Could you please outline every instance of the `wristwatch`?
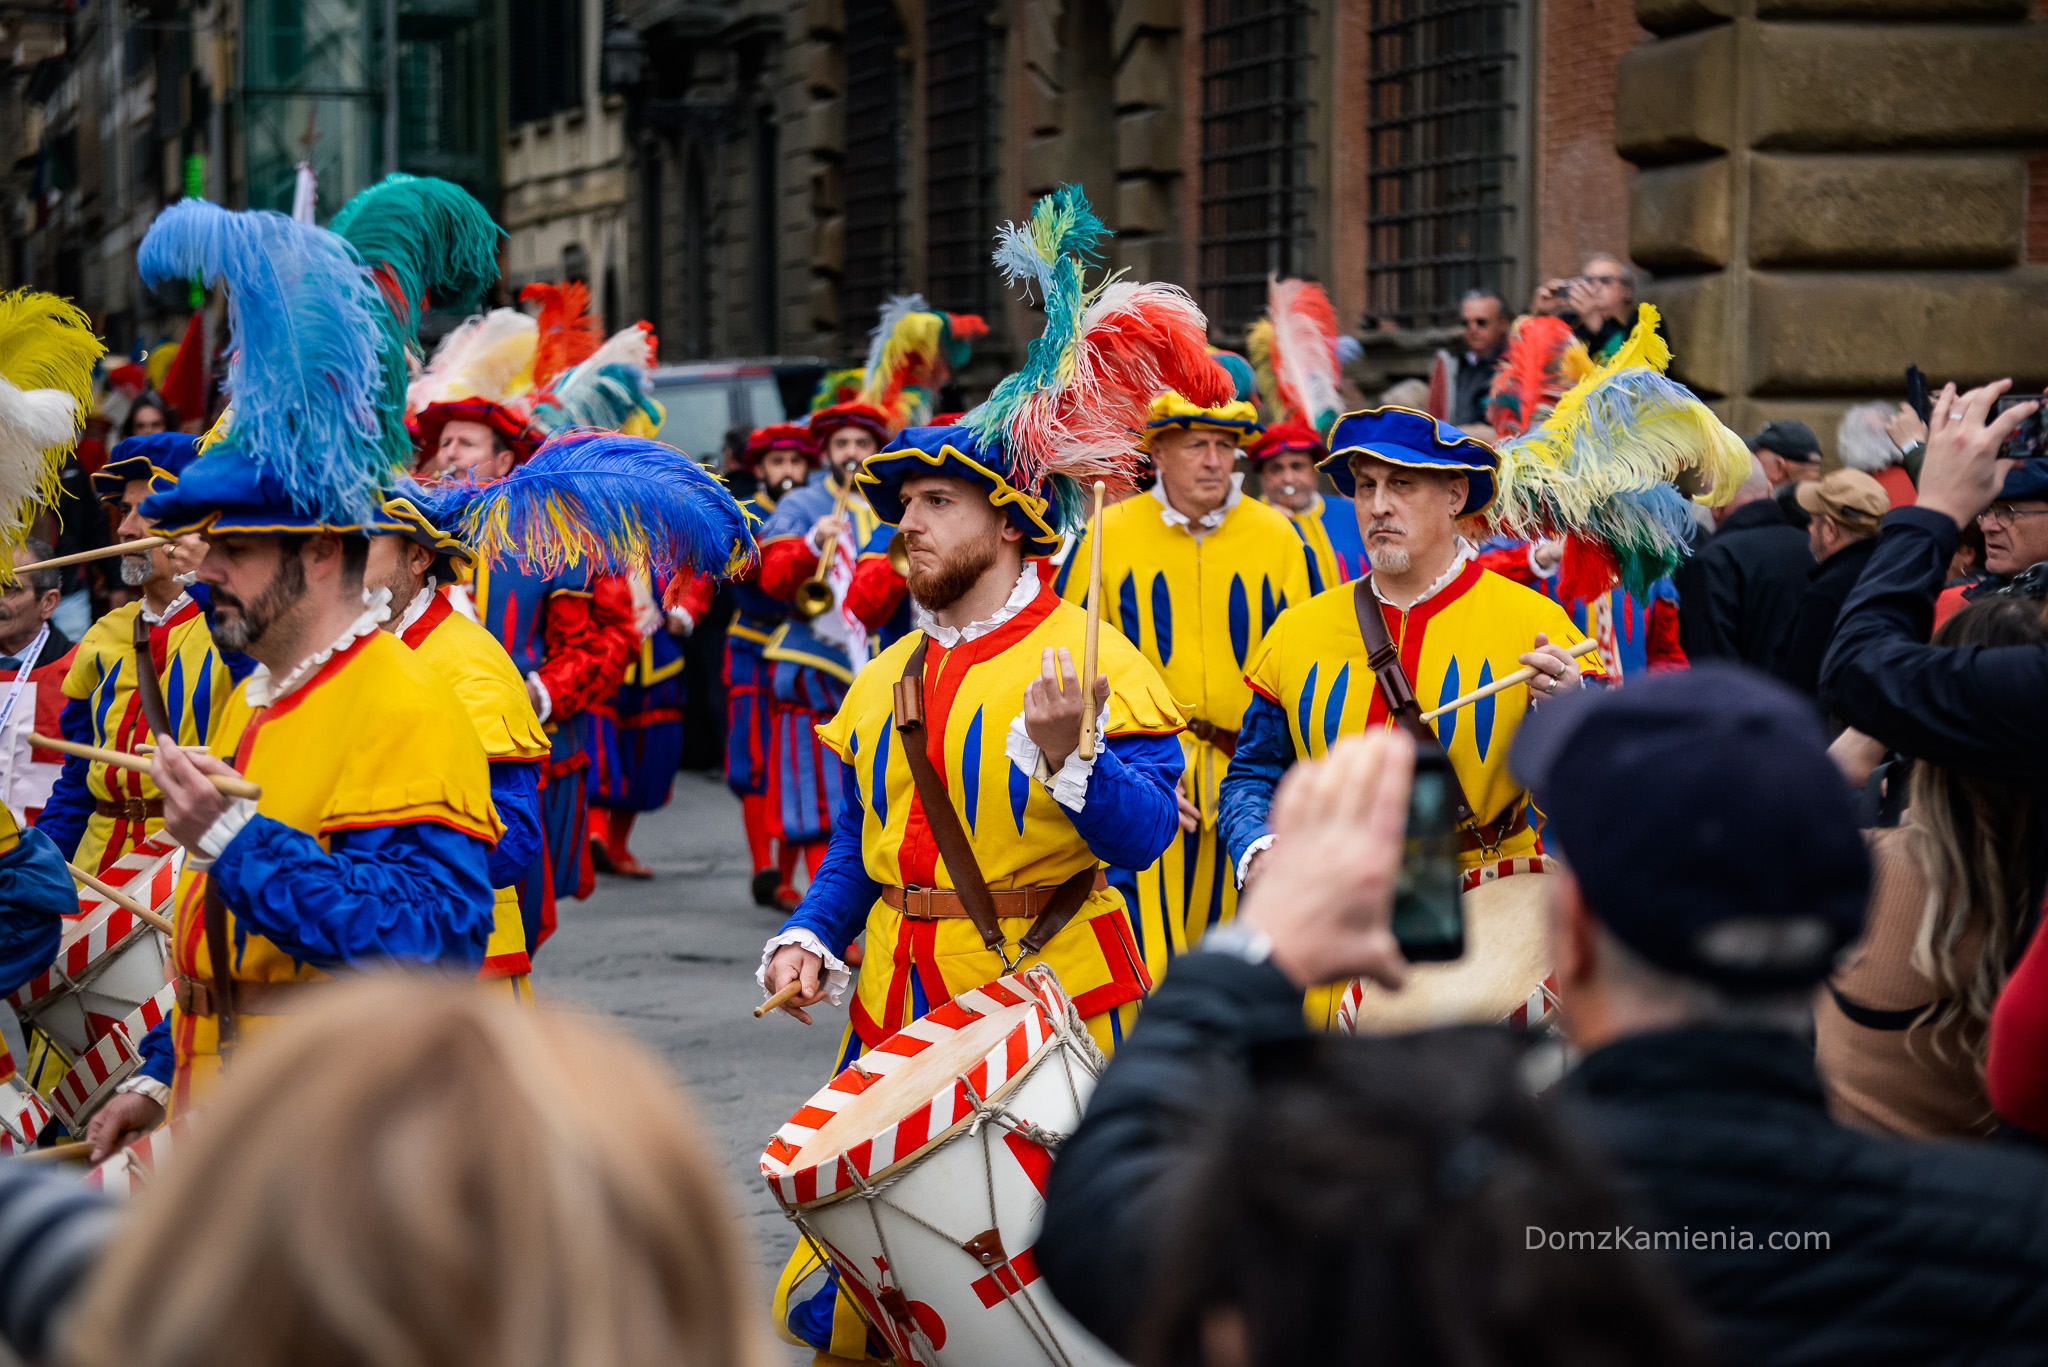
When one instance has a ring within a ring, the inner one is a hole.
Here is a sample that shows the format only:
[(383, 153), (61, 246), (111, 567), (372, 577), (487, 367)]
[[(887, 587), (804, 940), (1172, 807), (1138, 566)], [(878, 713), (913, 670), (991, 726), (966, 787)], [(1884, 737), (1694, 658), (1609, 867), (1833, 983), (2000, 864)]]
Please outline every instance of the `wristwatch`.
[(1253, 965), (1263, 964), (1269, 960), (1273, 947), (1271, 937), (1266, 932), (1234, 923), (1228, 923), (1209, 930), (1199, 943), (1199, 950), (1227, 955)]

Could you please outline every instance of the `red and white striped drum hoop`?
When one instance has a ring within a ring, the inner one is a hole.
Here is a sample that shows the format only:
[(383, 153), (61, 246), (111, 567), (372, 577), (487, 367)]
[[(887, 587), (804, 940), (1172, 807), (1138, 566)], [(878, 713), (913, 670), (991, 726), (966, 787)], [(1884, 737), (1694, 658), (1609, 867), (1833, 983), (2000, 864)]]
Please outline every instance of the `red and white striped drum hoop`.
[(1519, 1028), (1548, 1026), (1555, 1007), (1548, 958), (1546, 899), (1560, 866), (1544, 855), (1504, 859), (1464, 873), (1465, 956), (1454, 962), (1411, 964), (1407, 983), (1398, 993), (1354, 979), (1338, 1001), (1335, 1028), (1342, 1033), (1397, 1033), (1456, 1023), (1502, 1022)]
[(840, 1275), (842, 1285), (898, 1361), (923, 1367), (999, 1367), (1042, 1362), (1067, 1367), (1112, 1367), (1118, 1361), (1076, 1325), (1045, 1291), (1033, 1255), (1053, 1153), (1077, 1124), (1104, 1060), (1050, 969), (1041, 965), (961, 994), (891, 1036), (839, 1074), (777, 1131), (759, 1167), (778, 1203)]

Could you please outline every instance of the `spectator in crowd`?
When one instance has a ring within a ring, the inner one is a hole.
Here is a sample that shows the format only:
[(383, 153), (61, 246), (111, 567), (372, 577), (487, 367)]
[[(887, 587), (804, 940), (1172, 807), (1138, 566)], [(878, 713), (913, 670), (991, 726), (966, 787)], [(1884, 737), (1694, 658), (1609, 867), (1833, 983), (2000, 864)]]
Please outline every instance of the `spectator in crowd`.
[(161, 395), (152, 390), (146, 390), (134, 400), (122, 425), (121, 438), (176, 430), (177, 414)]
[(1429, 400), (1429, 387), (1427, 382), (1421, 379), (1409, 378), (1398, 381), (1381, 393), (1377, 406), (1395, 406), (1426, 412)]
[(744, 428), (733, 428), (725, 433), (722, 443), (722, 461), (721, 474), (735, 498), (743, 501), (753, 495), (760, 487), (760, 480), (746, 460), (746, 452), (751, 430)]
[(1759, 458), (1752, 453), (1750, 474), (1728, 505), (1714, 510), (1719, 530), (1672, 575), (1680, 598), (1679, 639), (1687, 658), (1695, 663), (1711, 659), (1738, 661), (1759, 669), (1769, 669), (1805, 591), (1814, 562), (1806, 534), (1787, 522), (1782, 506), (1770, 496), (1770, 485)]
[[(92, 489), (88, 470), (75, 451), (68, 455), (60, 471), (57, 499), (38, 522), (43, 534), (39, 539), (54, 546), (56, 554), (69, 555), (99, 549), (111, 541), (108, 515)], [(81, 638), (94, 619), (89, 574), (99, 567), (89, 564), (66, 566), (55, 572), (59, 580), (60, 601), (54, 615), (57, 628), (73, 640)]]
[(1626, 340), (1637, 318), (1634, 303), (1635, 280), (1632, 268), (1617, 256), (1602, 253), (1586, 258), (1581, 277), (1569, 280), (1552, 280), (1539, 287), (1532, 302), (1531, 312), (1556, 315), (1571, 323), (1576, 334), (1596, 362), (1607, 362)]
[(324, 988), (304, 1011), (243, 1048), (203, 1121), (180, 1138), (177, 1159), (139, 1202), (60, 1331), (71, 1367), (401, 1367), (547, 1367), (570, 1362), (595, 1367), (760, 1367), (768, 1361), (722, 1172), (667, 1071), (639, 1045), (566, 1014), (391, 971)]
[(1877, 1139), (1831, 1121), (1806, 1035), (1810, 997), (1863, 924), (1870, 869), (1847, 790), (1827, 756), (1811, 710), (1781, 685), (1745, 672), (1710, 666), (1661, 676), (1536, 713), (1517, 738), (1514, 766), (1550, 813), (1545, 835), (1570, 864), (1552, 901), (1551, 963), (1565, 1037), (1584, 1054), (1560, 1101), (1632, 1179), (1658, 1229), (1730, 1232), (1734, 1243), (1688, 1243), (1669, 1263), (1711, 1320), (1724, 1361), (1764, 1365), (1880, 1358), (1921, 1364), (2022, 1360), (2048, 1341), (2048, 1164), (2033, 1153)]
[(1462, 346), (1436, 352), (1430, 379), (1430, 413), (1459, 428), (1490, 427), (1486, 403), (1495, 372), (1504, 353), (1512, 319), (1501, 296), (1491, 290), (1468, 290), (1461, 303)]
[[(2048, 460), (2034, 460), (2018, 466), (2004, 478), (1997, 500), (1976, 519), (1973, 525), (1982, 540), (1982, 574), (1969, 582), (1947, 584), (1937, 599), (1934, 620), (1937, 628), (1964, 606), (2002, 588), (2048, 559), (2048, 489)], [(1967, 527), (1958, 542), (1956, 554), (1960, 555), (1969, 541)], [(1955, 579), (1955, 565), (1952, 557), (1949, 579)]]
[(1819, 480), (1822, 472), (1822, 452), (1816, 436), (1808, 425), (1797, 420), (1781, 419), (1764, 424), (1747, 442), (1750, 449), (1760, 460), (1774, 492), (1781, 494), (1796, 484)]
[[(1909, 807), (1900, 826), (1872, 834), (1873, 887), (1865, 935), (1815, 1000), (1817, 1057), (1834, 1116), (1861, 1129), (1920, 1137), (1985, 1134), (1995, 1128), (1983, 1074), (1987, 1031), (1994, 1002), (2033, 924), (2048, 876), (2048, 799), (2041, 784), (2013, 785), (1968, 778), (1923, 762), (1911, 769)], [(1935, 644), (1953, 649), (2048, 644), (2039, 600), (1998, 596), (1972, 605), (1936, 633)]]
[(1873, 477), (1856, 470), (1836, 470), (1818, 482), (1800, 483), (1796, 488), (1797, 503), (1809, 516), (1808, 545), (1815, 562), (1772, 671), (1809, 696), (1817, 695), (1820, 667), (1842, 605), (1875, 549), (1879, 522), (1889, 507), (1885, 492)]
[(1176, 960), (1055, 1163), (1037, 1261), (1056, 1296), (1095, 1334), (1145, 1367), (1277, 1367), (1281, 1364), (1505, 1364), (1535, 1358), (1577, 1363), (1683, 1363), (1698, 1360), (1681, 1316), (1656, 1271), (1629, 1248), (1532, 1248), (1529, 1230), (1608, 1228), (1625, 1221), (1596, 1165), (1530, 1106), (1515, 1075), (1521, 1048), (1508, 1035), (1468, 1028), (1381, 1042), (1306, 1035), (1302, 987), (1361, 974), (1397, 986), (1406, 971), (1388, 927), (1387, 897), (1400, 870), (1412, 745), (1398, 732), (1339, 740), (1325, 760), (1299, 763), (1277, 792), (1270, 816), (1289, 856), (1248, 889), (1237, 919)]
[(1884, 488), (1891, 507), (1907, 506), (1915, 502), (1916, 492), (1912, 480), (1904, 465), (1904, 453), (1889, 434), (1888, 427), (1898, 416), (1893, 406), (1882, 402), (1854, 405), (1845, 412), (1837, 428), (1836, 451), (1844, 466), (1871, 475)]

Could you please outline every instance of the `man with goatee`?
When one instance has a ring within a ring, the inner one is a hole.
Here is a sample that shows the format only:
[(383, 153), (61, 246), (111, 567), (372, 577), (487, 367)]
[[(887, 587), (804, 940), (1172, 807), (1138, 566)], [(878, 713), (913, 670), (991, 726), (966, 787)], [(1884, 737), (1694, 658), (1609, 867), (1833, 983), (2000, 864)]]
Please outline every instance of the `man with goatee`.
[[(194, 590), (192, 574), (207, 553), (203, 539), (191, 535), (120, 559), (120, 581), (140, 596), (102, 616), (81, 638), (62, 687), (67, 699), (59, 724), (67, 739), (129, 753), (149, 741), (153, 727), (168, 727), (184, 745), (205, 748), (228, 695), (253, 664), (237, 652), (224, 656), (210, 630), (203, 589)], [(149, 775), (75, 757), (67, 761), (37, 823), (73, 864), (101, 874), (162, 828), (162, 798)], [(152, 530), (138, 509), (154, 488), (170, 490), (195, 458), (196, 438), (172, 431), (129, 438), (117, 445), (110, 460), (91, 477), (95, 490), (119, 517), (118, 536), (123, 542), (146, 538)], [(151, 712), (160, 704), (165, 715), (152, 721)]]

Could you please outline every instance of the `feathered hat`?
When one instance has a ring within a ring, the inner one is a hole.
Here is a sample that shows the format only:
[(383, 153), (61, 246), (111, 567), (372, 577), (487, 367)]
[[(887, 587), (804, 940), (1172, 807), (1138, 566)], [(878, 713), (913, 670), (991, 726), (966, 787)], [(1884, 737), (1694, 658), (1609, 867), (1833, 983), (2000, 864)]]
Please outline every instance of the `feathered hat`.
[(1246, 357), (1236, 352), (1211, 346), (1208, 353), (1211, 359), (1228, 373), (1233, 385), (1232, 398), (1245, 401), (1256, 401), (1258, 394), (1256, 373)]
[(450, 421), (478, 422), (498, 433), (522, 461), (541, 440), (528, 421), (532, 370), (540, 332), (535, 319), (517, 308), (500, 308), (468, 319), (442, 339), (421, 376), (408, 387), (408, 402), (422, 460), (436, 452), (443, 427)]
[(1254, 405), (1246, 400), (1228, 399), (1210, 404), (1195, 402), (1176, 390), (1167, 390), (1156, 396), (1150, 406), (1139, 442), (1140, 450), (1150, 453), (1155, 434), (1169, 430), (1214, 430), (1230, 433), (1241, 443), (1255, 439), (1265, 430)]
[(381, 509), (387, 521), (395, 526), (395, 534), (427, 547), (435, 556), (430, 572), (441, 583), (455, 583), (461, 571), (473, 567), (477, 559), (475, 551), (458, 534), (440, 496), (411, 478), (406, 478), (385, 494)]
[(0, 295), (0, 552), (10, 553), (26, 540), (36, 507), (55, 505), (61, 471), (91, 412), (93, 369), (105, 349), (93, 332), (89, 318), (72, 303), (49, 294), (23, 290)]
[(1658, 311), (1642, 303), (1633, 333), (1609, 362), (1596, 368), (1562, 397), (1540, 427), (1499, 447), (1500, 498), (1491, 518), (1498, 530), (1518, 538), (1563, 537), (1567, 543), (1559, 590), (1566, 600), (1595, 598), (1620, 582), (1639, 597), (1688, 555), (1694, 523), (1673, 481), (1691, 471), (1707, 489), (1697, 499), (1711, 507), (1727, 502), (1749, 474), (1748, 446), (1687, 389), (1663, 375), (1671, 351), (1657, 331)]
[(1336, 420), (1342, 404), (1339, 389), (1338, 325), (1334, 309), (1322, 285), (1300, 279), (1269, 277), (1267, 313), (1247, 330), (1247, 344), (1267, 415), (1274, 420), (1297, 420), (1322, 433)]
[(1516, 320), (1486, 400), (1486, 417), (1500, 437), (1519, 437), (1551, 412), (1561, 397), (1593, 369), (1593, 362), (1568, 323), (1548, 315), (1529, 315)]
[(931, 309), (921, 294), (888, 297), (870, 334), (867, 357), (861, 369), (829, 372), (821, 381), (808, 421), (821, 454), (834, 432), (850, 425), (870, 432), (882, 443), (908, 426), (930, 424), (936, 396), (954, 371), (968, 362), (973, 341), (988, 334), (987, 323), (977, 315), (952, 313)]
[(393, 326), (405, 346), (417, 353), (420, 312), (431, 305), (466, 315), (498, 277), (497, 246), (502, 233), (483, 206), (463, 188), (446, 180), (392, 173), (352, 197), (331, 220), (329, 229), (350, 241), (373, 273), (389, 304)]
[(138, 267), (146, 285), (194, 279), (227, 289), (229, 321), (235, 345), (226, 377), (232, 404), (174, 486), (151, 495), (141, 511), (166, 536), (207, 529), (253, 535), (365, 530), (380, 525), (380, 491), (410, 464), (412, 443), (403, 423), (406, 359), (390, 325), (384, 294), (352, 245), (331, 232), (268, 210), (230, 211), (200, 199), (185, 199), (166, 208), (153, 223), (138, 250)]
[(728, 577), (746, 572), (757, 557), (750, 518), (720, 481), (684, 452), (645, 437), (576, 430), (552, 437), (506, 477), (488, 483), (436, 482), (418, 487), (429, 507), (414, 506), (434, 528), (454, 535), (487, 562), (511, 562), (532, 573), (548, 577), (589, 563), (600, 574), (668, 576), (685, 569)]
[(123, 497), (128, 481), (149, 480), (151, 492), (157, 492), (173, 486), (199, 454), (197, 437), (184, 433), (163, 432), (129, 437), (116, 444), (108, 460), (91, 477), (92, 488), (102, 502), (116, 502)]
[(1495, 501), (1497, 458), (1495, 451), (1485, 443), (1419, 410), (1388, 406), (1342, 416), (1331, 428), (1328, 443), (1330, 453), (1321, 465), (1342, 495), (1355, 498), (1356, 482), (1350, 459), (1362, 455), (1403, 467), (1463, 475), (1468, 484), (1466, 500), (1456, 516), (1483, 514)]
[[(545, 376), (538, 354), (535, 371), (536, 393), (531, 412), (531, 426), (545, 435), (582, 427), (622, 431), (630, 435), (650, 436), (659, 431), (664, 417), (661, 407), (646, 396), (647, 376), (655, 361), (657, 342), (650, 325), (643, 321), (622, 329), (567, 369)], [(543, 325), (540, 352), (549, 351), (549, 334)]]
[(1046, 330), (1029, 345), (1024, 367), (998, 384), (988, 399), (955, 426), (908, 428), (866, 462), (858, 483), (879, 516), (892, 524), (902, 517), (901, 484), (915, 473), (944, 473), (975, 483), (1025, 533), (1027, 554), (1050, 554), (1082, 515), (1084, 484), (1100, 478), (1119, 494), (1133, 487), (1138, 465), (1133, 442), (1144, 426), (1152, 396), (1173, 389), (1206, 407), (1231, 402), (1232, 380), (1208, 355), (1205, 317), (1186, 292), (1170, 284), (1130, 282), (1114, 274), (1090, 287), (1084, 273), (1107, 231), (1077, 186), (1067, 186), (1038, 201), (1026, 223), (1004, 225), (995, 258), (1010, 281), (1036, 290), (1045, 303)]

